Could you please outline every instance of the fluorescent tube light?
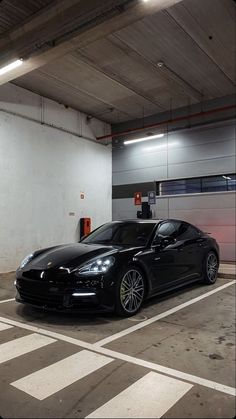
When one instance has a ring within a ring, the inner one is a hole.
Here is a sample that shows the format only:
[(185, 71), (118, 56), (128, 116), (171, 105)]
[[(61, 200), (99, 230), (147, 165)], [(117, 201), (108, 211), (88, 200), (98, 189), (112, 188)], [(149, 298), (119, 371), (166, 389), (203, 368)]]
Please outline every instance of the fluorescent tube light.
[(142, 150), (147, 151), (154, 151), (159, 149), (163, 149), (167, 148), (168, 145), (168, 148), (174, 146), (178, 145), (180, 143), (176, 141), (177, 142), (173, 142), (166, 144), (168, 143), (158, 145), (151, 147), (146, 147)]
[(231, 177), (223, 175), (222, 177), (227, 180), (231, 180)]
[(0, 69), (0, 75), (2, 75), (18, 67), (23, 64), (23, 60), (22, 59), (18, 59), (13, 62), (1, 68)]
[(150, 140), (158, 138), (162, 138), (164, 136), (163, 132), (162, 134), (153, 135), (140, 138), (126, 141), (124, 141), (124, 144), (127, 145), (135, 143), (137, 143)]

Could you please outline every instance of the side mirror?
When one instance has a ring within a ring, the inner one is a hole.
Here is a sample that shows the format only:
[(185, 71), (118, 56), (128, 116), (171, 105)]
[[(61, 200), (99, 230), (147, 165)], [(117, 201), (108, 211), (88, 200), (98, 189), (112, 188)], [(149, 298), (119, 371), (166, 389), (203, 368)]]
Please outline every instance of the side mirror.
[(174, 238), (170, 236), (165, 236), (167, 237), (160, 237), (159, 240), (157, 240), (153, 242), (153, 246), (158, 249), (167, 247), (168, 245), (173, 244), (176, 242), (176, 238), (175, 240)]
[(161, 240), (161, 247), (166, 247), (171, 244), (174, 244), (176, 242), (176, 238), (175, 240), (174, 238), (170, 236), (165, 236), (167, 237), (163, 237)]

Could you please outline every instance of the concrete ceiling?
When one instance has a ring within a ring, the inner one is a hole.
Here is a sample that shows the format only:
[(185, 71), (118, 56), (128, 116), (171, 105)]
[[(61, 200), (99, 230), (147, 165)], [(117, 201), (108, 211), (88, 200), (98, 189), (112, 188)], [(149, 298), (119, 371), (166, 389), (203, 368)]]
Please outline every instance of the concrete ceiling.
[[(94, 22), (71, 38), (67, 31), (72, 33), (78, 23), (78, 4), (82, 5), (83, 1), (68, 0), (51, 4), (52, 22), (55, 17), (57, 7), (65, 8), (62, 14), (60, 28), (57, 21), (50, 28), (50, 40), (52, 36), (62, 37), (62, 42), (51, 44), (47, 40), (47, 34), (44, 29), (41, 39), (44, 43), (43, 47), (36, 56), (27, 60), (30, 64), (24, 68), (21, 76), (14, 79), (13, 83), (112, 123), (117, 123), (147, 116), (216, 98), (233, 94), (235, 90), (235, 3), (231, 0), (184, 0), (180, 1), (168, 0), (150, 0), (144, 3), (142, 0), (106, 2), (107, 10), (98, 5), (93, 18)], [(8, 30), (10, 50), (15, 52), (17, 48), (18, 36), (13, 39)], [(25, 24), (24, 42), (20, 43), (21, 50), (27, 51), (27, 45), (35, 44), (36, 40), (26, 43), (27, 26)], [(46, 4), (48, 17), (49, 1), (27, 1), (21, 0), (23, 4)], [(87, 10), (86, 18), (92, 18), (89, 14), (89, 2), (95, 6), (96, 0), (86, 0)], [(22, 3), (11, 0), (3, 0), (0, 4), (0, 16), (2, 3)], [(72, 11), (75, 19), (66, 21), (64, 16), (69, 16)], [(1, 36), (0, 46), (6, 47)], [(63, 38), (63, 31), (67, 33), (66, 39)], [(96, 21), (96, 16), (100, 16), (100, 20)]]
[(4, 34), (11, 29), (25, 21), (50, 4), (54, 2), (54, 0), (0, 0), (0, 35)]

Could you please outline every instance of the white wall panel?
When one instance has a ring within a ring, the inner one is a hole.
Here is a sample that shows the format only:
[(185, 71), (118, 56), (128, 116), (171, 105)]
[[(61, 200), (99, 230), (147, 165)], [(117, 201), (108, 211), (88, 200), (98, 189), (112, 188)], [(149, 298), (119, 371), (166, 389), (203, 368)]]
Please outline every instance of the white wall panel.
[(234, 261), (235, 263), (236, 257), (236, 249), (235, 242), (233, 243), (219, 243), (218, 241), (218, 243), (220, 247), (220, 252), (221, 260), (224, 261)]
[(185, 146), (194, 146), (204, 144), (202, 145), (209, 144), (218, 142), (221, 143), (224, 139), (231, 140), (235, 138), (235, 121), (229, 121), (227, 122), (217, 123), (206, 126), (191, 128), (184, 130), (173, 132), (168, 133), (169, 141), (176, 141)]
[[(14, 270), (25, 255), (37, 249), (58, 244), (72, 242), (78, 239), (78, 225), (80, 217), (91, 217), (93, 229), (111, 219), (111, 148), (67, 133), (5, 112), (0, 112), (0, 272)], [(62, 124), (64, 129), (70, 128), (76, 129), (77, 118), (74, 111), (65, 110), (65, 113), (50, 101), (44, 109), (44, 120), (54, 124)], [(21, 89), (22, 109), (18, 101), (11, 110), (17, 109), (22, 115), (26, 108), (24, 100), (28, 101), (28, 93)], [(32, 94), (32, 103), (36, 110), (37, 95)], [(85, 192), (85, 200), (80, 200), (80, 192)], [(12, 95), (12, 85), (8, 93)], [(17, 88), (17, 95), (19, 99), (19, 89)], [(5, 109), (9, 108), (6, 102)], [(101, 131), (101, 122), (98, 127)], [(95, 120), (93, 124), (95, 129)]]
[[(172, 218), (184, 220), (197, 226), (203, 231), (210, 233), (216, 239), (220, 246), (220, 251), (221, 259), (231, 261), (235, 260), (236, 256), (235, 245), (236, 230), (235, 223), (235, 196), (234, 192), (221, 193), (201, 194), (174, 197), (159, 197), (155, 206), (151, 206), (153, 213), (153, 218)], [(113, 199), (113, 219), (119, 219), (136, 218), (136, 211), (141, 207), (135, 207), (133, 199)]]
[(138, 170), (144, 168), (155, 167), (159, 167), (166, 166), (167, 162), (167, 153), (165, 150), (159, 151), (155, 151), (149, 152), (140, 150), (140, 152), (135, 152), (134, 154), (126, 156), (124, 152), (122, 159), (122, 156), (118, 158), (113, 158), (113, 173), (118, 172), (129, 170)]
[[(176, 196), (171, 201), (171, 209), (190, 209), (188, 210), (195, 209), (210, 209), (215, 208), (219, 209), (230, 208), (235, 209), (235, 196), (234, 192), (216, 192), (218, 193), (200, 194)], [(160, 198), (163, 199), (165, 198)]]
[[(162, 138), (123, 147), (122, 149), (113, 149), (113, 185), (163, 180), (170, 178), (181, 178), (231, 172), (235, 172), (235, 121), (229, 121), (227, 122), (173, 132), (167, 134)], [(146, 147), (162, 146), (166, 144), (168, 138), (169, 147), (162, 150), (145, 151)]]
[(235, 156), (230, 156), (228, 157), (219, 158), (211, 159), (207, 159), (195, 161), (195, 162), (191, 161), (188, 163), (182, 163), (169, 165), (168, 173), (170, 178), (178, 178), (193, 177), (213, 175), (220, 173), (220, 174), (225, 173), (230, 173), (235, 172)]
[[(226, 157), (232, 157), (235, 153), (235, 139), (230, 139), (225, 141), (204, 144), (200, 144), (192, 146), (177, 146), (170, 148), (168, 157), (169, 165), (180, 163), (184, 163), (193, 162), (201, 160), (209, 160), (209, 154), (211, 155), (211, 159), (214, 159)], [(212, 147), (213, 143), (215, 145)]]
[(167, 175), (167, 166), (160, 166), (158, 167), (142, 168), (134, 170), (129, 170), (116, 173), (113, 173), (113, 185), (118, 185), (134, 183), (155, 181), (157, 179), (165, 179)]

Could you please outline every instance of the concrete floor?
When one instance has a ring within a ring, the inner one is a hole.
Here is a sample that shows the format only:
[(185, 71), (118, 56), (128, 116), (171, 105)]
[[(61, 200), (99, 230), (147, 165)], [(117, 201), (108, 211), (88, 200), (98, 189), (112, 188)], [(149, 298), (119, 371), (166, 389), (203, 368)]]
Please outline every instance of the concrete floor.
[[(230, 278), (219, 278), (216, 284), (210, 287), (199, 284), (150, 300), (139, 314), (129, 319), (122, 319), (111, 315), (97, 316), (92, 315), (84, 317), (79, 316), (49, 313), (23, 306), (14, 302), (13, 274), (0, 275), (0, 415), (4, 418), (45, 418), (62, 417), (71, 418), (98, 417), (115, 417), (222, 418), (235, 418), (235, 282)], [(32, 338), (34, 347), (27, 350), (26, 340)]]

